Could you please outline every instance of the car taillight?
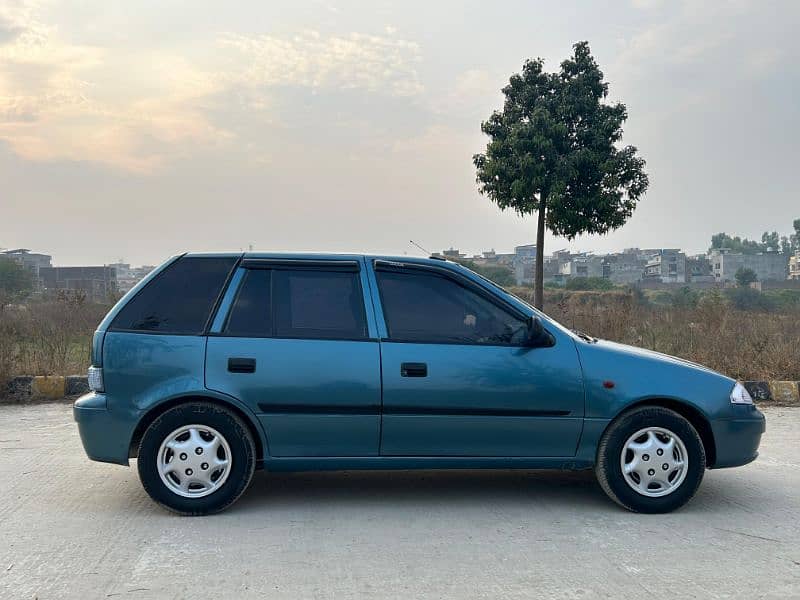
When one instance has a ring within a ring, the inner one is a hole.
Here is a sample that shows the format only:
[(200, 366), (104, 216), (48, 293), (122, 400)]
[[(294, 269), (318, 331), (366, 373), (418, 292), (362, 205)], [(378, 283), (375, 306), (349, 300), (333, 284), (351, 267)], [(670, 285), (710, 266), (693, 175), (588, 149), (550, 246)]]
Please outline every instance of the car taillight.
[(91, 366), (88, 370), (87, 376), (89, 389), (95, 392), (104, 392), (103, 368)]

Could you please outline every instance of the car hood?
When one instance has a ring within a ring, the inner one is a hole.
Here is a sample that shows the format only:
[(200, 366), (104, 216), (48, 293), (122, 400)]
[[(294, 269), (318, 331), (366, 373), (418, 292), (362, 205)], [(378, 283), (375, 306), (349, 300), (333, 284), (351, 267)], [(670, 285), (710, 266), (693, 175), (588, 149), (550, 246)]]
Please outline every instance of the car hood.
[(646, 349), (605, 340), (598, 340), (590, 344), (596, 346), (597, 350), (629, 357), (636, 358), (689, 368), (728, 379), (727, 377), (712, 369), (703, 365), (681, 358)]

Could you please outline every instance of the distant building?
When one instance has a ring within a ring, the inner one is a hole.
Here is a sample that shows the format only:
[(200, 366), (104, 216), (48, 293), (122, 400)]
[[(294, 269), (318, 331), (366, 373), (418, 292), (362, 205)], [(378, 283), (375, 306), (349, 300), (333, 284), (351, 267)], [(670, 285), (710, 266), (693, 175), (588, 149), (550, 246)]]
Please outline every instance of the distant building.
[(453, 260), (462, 259), (466, 257), (466, 253), (462, 253), (457, 249), (452, 248), (444, 250), (440, 253), (434, 253), (435, 256), (440, 256), (449, 259)]
[(498, 264), (498, 256), (494, 250), (484, 251), (482, 253), (473, 255), (473, 256), (470, 260), (475, 264), (481, 266), (494, 266)]
[(702, 254), (686, 258), (686, 281), (696, 283), (713, 283), (715, 280), (711, 262), (707, 256)]
[(60, 292), (64, 292), (71, 295), (84, 294), (88, 300), (96, 302), (107, 302), (118, 292), (115, 268), (107, 266), (89, 266), (85, 267), (41, 267), (39, 271), (42, 289), (44, 295), (54, 295)]
[(787, 271), (788, 255), (772, 252), (749, 254), (738, 253), (724, 248), (710, 250), (708, 255), (715, 281), (719, 282), (734, 281), (736, 272), (740, 269), (750, 269), (754, 271), (759, 281), (782, 280), (787, 279)]
[(535, 244), (528, 244), (515, 247), (511, 265), (517, 285), (533, 285), (535, 278), (535, 271), (537, 248)]
[(1, 255), (11, 259), (18, 263), (31, 273), (33, 277), (35, 288), (40, 291), (40, 269), (43, 267), (50, 267), (52, 258), (50, 255), (34, 253), (27, 249), (13, 249), (0, 252)]
[(534, 244), (524, 245), (516, 246), (514, 250), (514, 255), (518, 258), (530, 258), (535, 260), (537, 252), (537, 246)]
[(794, 255), (789, 258), (788, 269), (788, 279), (800, 281), (800, 249), (795, 251)]
[(648, 260), (648, 254), (638, 248), (628, 248), (620, 252), (604, 256), (603, 277), (607, 278), (615, 284), (633, 284), (642, 280)]
[(661, 249), (650, 257), (645, 266), (644, 273), (644, 279), (656, 280), (665, 283), (686, 282), (686, 255), (678, 249)]
[(559, 266), (559, 271), (562, 278), (566, 279), (582, 277), (602, 278), (603, 274), (603, 257), (589, 254), (573, 255), (568, 261), (562, 262)]
[(544, 256), (543, 277), (544, 282), (556, 282), (560, 280), (560, 276), (559, 269), (560, 263), (558, 258), (554, 256)]
[(153, 266), (132, 267), (127, 263), (120, 262), (107, 265), (115, 270), (116, 274), (116, 282), (118, 291), (123, 294), (131, 289), (156, 267)]

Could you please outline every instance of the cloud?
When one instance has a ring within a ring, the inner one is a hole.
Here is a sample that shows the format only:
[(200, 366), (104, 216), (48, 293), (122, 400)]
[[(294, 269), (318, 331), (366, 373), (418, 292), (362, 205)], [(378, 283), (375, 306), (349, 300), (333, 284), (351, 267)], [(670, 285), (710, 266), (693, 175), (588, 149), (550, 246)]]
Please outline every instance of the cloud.
[(799, 49), (791, 23), (798, 11), (782, 21), (775, 19), (769, 8), (774, 2), (754, 3), (741, 0), (722, 3), (685, 0), (670, 6), (670, 11), (659, 13), (630, 35), (619, 40), (620, 51), (607, 70), (612, 83), (612, 92), (623, 91), (623, 98), (643, 96), (651, 109), (656, 107), (665, 114), (675, 114), (693, 107), (714, 105), (730, 94), (749, 90), (761, 78), (774, 73), (780, 64)]
[[(123, 58), (102, 47), (72, 43), (63, 39), (56, 28), (42, 23), (37, 3), (16, 2), (6, 5), (0, 15), (3, 31), (14, 33), (0, 40), (0, 138), (8, 142), (17, 154), (28, 160), (43, 161), (59, 159), (96, 162), (131, 171), (152, 172), (169, 160), (180, 156), (193, 144), (225, 139), (224, 133), (211, 126), (200, 110), (192, 106), (191, 101), (216, 89), (207, 76), (182, 59), (166, 55), (139, 54), (132, 65), (123, 65)], [(125, 79), (120, 90), (110, 90), (106, 82), (114, 76)], [(137, 70), (148, 72), (139, 90), (132, 82)]]
[(218, 43), (222, 49), (235, 51), (230, 56), (231, 69), (227, 78), (231, 83), (253, 87), (300, 86), (315, 89), (361, 90), (398, 96), (415, 96), (423, 90), (415, 68), (421, 59), (420, 48), (416, 43), (392, 37), (352, 33), (344, 35), (324, 35), (310, 29), (289, 37), (279, 37), (267, 35), (250, 36), (230, 33), (219, 36)]
[[(225, 34), (212, 35), (191, 48), (149, 48), (142, 52), (131, 48), (76, 43), (47, 22), (44, 6), (32, 0), (9, 0), (0, 6), (0, 140), (4, 140), (24, 159), (39, 161), (59, 160), (90, 161), (133, 172), (151, 173), (204, 147), (228, 144), (236, 135), (218, 122), (225, 122), (232, 109), (262, 112), (262, 122), (268, 122), (275, 87), (310, 88), (313, 93), (354, 90), (400, 97), (412, 97), (423, 91), (416, 70), (421, 55), (417, 44), (397, 38), (388, 29), (386, 35), (347, 34), (326, 36), (312, 30), (284, 36)], [(239, 105), (227, 105), (220, 110), (214, 103), (238, 97)], [(179, 51), (196, 51), (192, 57)]]
[(734, 61), (752, 58), (757, 63), (763, 59), (765, 64), (773, 64), (777, 47), (771, 47), (768, 60), (764, 54), (764, 48), (778, 43), (774, 36), (786, 33), (763, 6), (774, 3), (757, 3), (741, 1), (718, 3), (695, 0), (684, 0), (675, 3), (674, 8), (669, 14), (661, 14), (658, 18), (629, 37), (620, 40), (623, 47), (616, 61), (616, 66), (634, 69), (641, 73), (647, 71), (657, 74), (660, 67), (704, 66), (709, 59), (718, 60), (728, 58)]

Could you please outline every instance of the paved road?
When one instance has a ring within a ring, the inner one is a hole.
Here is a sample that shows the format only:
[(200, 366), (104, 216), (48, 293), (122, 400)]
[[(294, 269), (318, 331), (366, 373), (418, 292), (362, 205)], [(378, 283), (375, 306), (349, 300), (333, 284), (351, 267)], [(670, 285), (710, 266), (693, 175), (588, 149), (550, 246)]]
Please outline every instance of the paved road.
[(658, 516), (630, 515), (609, 502), (588, 473), (512, 472), (257, 474), (251, 489), (229, 512), (209, 518), (182, 518), (168, 514), (149, 501), (139, 485), (135, 470), (89, 462), (83, 455), (68, 405), (0, 408), (0, 598), (48, 599), (245, 598), (563, 598), (800, 598), (800, 409), (768, 409), (768, 430), (758, 462), (741, 469), (708, 472), (696, 500), (676, 514)]

